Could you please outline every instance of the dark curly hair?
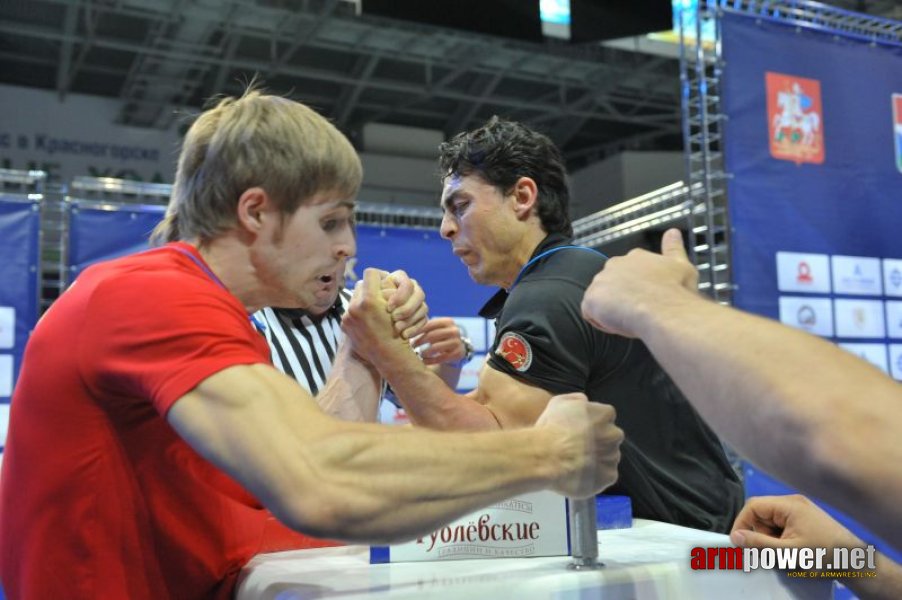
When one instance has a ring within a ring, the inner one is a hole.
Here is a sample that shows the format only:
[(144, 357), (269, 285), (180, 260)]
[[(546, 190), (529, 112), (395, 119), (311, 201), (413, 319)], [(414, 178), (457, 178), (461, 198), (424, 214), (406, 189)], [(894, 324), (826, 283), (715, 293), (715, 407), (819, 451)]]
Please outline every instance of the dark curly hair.
[(569, 193), (564, 162), (559, 150), (548, 137), (519, 123), (493, 116), (486, 124), (472, 131), (460, 133), (439, 146), (441, 176), (443, 180), (451, 175), (465, 176), (477, 173), (488, 183), (507, 193), (520, 177), (530, 177), (535, 181), (538, 189), (538, 215), (546, 232), (572, 236), (572, 227), (569, 216)]

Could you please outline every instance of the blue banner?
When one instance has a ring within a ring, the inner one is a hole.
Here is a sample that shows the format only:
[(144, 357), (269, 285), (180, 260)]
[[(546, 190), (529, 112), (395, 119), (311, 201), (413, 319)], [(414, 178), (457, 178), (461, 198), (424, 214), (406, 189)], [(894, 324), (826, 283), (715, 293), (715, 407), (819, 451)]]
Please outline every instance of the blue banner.
[[(728, 12), (722, 17), (722, 49), (726, 66), (722, 80), (726, 170), (731, 174), (728, 190), (732, 236), (732, 263), (736, 306), (816, 334), (868, 360), (897, 379), (902, 379), (902, 174), (899, 146), (902, 133), (899, 99), (902, 92), (902, 48), (866, 43), (836, 35)], [(748, 493), (770, 490), (770, 480), (753, 469), (747, 475)], [(857, 533), (870, 541), (875, 537), (855, 527)]]
[(365, 267), (376, 267), (390, 271), (402, 269), (418, 281), (426, 293), (431, 315), (475, 317), (482, 306), (494, 292), (494, 288), (483, 287), (476, 284), (470, 279), (465, 265), (452, 254), (450, 242), (442, 239), (437, 231), (359, 225), (358, 230), (358, 247), (355, 274), (360, 277)]
[(894, 121), (894, 95), (902, 94), (902, 48), (874, 45), (729, 13), (723, 17), (723, 55), (727, 65), (723, 81), (726, 170), (732, 175), (728, 187), (731, 223), (736, 306), (780, 320), (837, 342), (902, 380), (902, 209), (902, 167), (896, 159), (896, 137), (902, 130)]
[(114, 204), (75, 200), (67, 203), (69, 228), (69, 242), (67, 252), (67, 262), (68, 280), (70, 284), (80, 272), (93, 263), (114, 258), (147, 249), (149, 236), (153, 229), (162, 219), (165, 212), (165, 207), (153, 205)]
[[(40, 201), (11, 196), (0, 196), (0, 404), (8, 404), (19, 368), (26, 343), (37, 321), (39, 305), (40, 241)], [(1, 417), (5, 417), (7, 413), (4, 407)], [(1, 431), (6, 431), (5, 421)]]

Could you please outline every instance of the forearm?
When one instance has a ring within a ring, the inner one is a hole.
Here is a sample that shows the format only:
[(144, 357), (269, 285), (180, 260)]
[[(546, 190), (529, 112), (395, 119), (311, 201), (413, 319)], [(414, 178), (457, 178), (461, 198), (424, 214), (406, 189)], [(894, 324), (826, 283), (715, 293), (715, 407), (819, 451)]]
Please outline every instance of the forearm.
[(537, 429), (505, 433), (459, 433), (437, 434), (410, 429), (402, 430), (348, 425), (310, 445), (320, 477), (316, 484), (324, 503), (331, 505), (330, 518), (315, 520), (329, 524), (328, 530), (314, 532), (350, 541), (386, 542), (406, 539), (432, 531), (451, 520), (478, 508), (514, 495), (548, 487), (554, 482), (567, 453), (555, 437)]
[[(902, 496), (899, 479), (892, 471), (902, 458), (902, 448), (895, 442), (901, 429), (899, 386), (866, 362), (825, 341), (765, 319), (716, 305), (688, 293), (645, 315), (637, 331), (659, 361), (712, 427), (748, 458), (779, 477), (860, 517), (879, 532), (896, 523), (895, 540), (902, 540), (902, 519), (895, 498)], [(869, 509), (855, 511), (863, 505)]]
[(499, 429), (498, 421), (489, 409), (468, 396), (458, 394), (446, 385), (444, 381), (420, 361), (410, 349), (398, 346), (382, 355), (376, 366), (381, 374), (388, 380), (411, 421), (414, 425), (441, 430), (476, 430)]
[(456, 363), (441, 363), (441, 364), (429, 366), (429, 370), (435, 374), (452, 390), (456, 389), (459, 382), (462, 369), (463, 368)]
[(170, 424), (198, 453), (240, 483), (289, 527), (318, 536), (379, 543), (423, 534), (475, 508), (519, 493), (547, 488), (566, 490), (597, 487), (598, 457), (592, 461), (585, 435), (571, 433), (574, 428), (551, 424), (517, 432), (441, 433), (334, 420), (323, 413), (294, 381), (267, 365), (239, 365), (218, 371), (176, 402), (166, 416)]
[(382, 385), (381, 379), (375, 369), (354, 357), (349, 344), (342, 341), (337, 351), (336, 358), (325, 386), (316, 397), (317, 402), (324, 412), (344, 421), (375, 422), (377, 416)]
[(876, 554), (876, 577), (846, 578), (839, 580), (858, 597), (864, 600), (895, 600), (902, 597), (902, 566), (882, 554)]

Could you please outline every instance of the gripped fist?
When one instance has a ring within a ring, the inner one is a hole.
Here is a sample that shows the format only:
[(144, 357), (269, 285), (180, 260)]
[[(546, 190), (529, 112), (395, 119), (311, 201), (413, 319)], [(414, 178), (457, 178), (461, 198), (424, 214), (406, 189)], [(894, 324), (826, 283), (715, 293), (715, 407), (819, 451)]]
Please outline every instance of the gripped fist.
[(552, 429), (561, 436), (563, 450), (561, 471), (553, 490), (572, 498), (589, 497), (607, 488), (617, 480), (620, 455), (620, 446), (624, 438), (622, 430), (614, 424), (616, 414), (615, 409), (609, 405), (589, 402), (583, 393), (569, 393), (552, 397), (534, 426)]
[[(368, 268), (364, 270), (363, 276), (356, 284), (346, 312), (342, 318), (342, 329), (351, 343), (353, 351), (365, 361), (375, 365), (382, 354), (393, 344), (400, 342), (406, 345), (396, 332), (383, 291), (383, 285), (387, 277), (386, 273), (377, 269)], [(390, 284), (394, 290), (394, 284)]]
[(426, 324), (428, 317), (428, 307), (425, 301), (425, 293), (416, 280), (411, 278), (403, 270), (398, 270), (391, 273), (386, 273), (382, 281), (382, 288), (383, 296), (387, 303), (386, 309), (391, 315), (395, 330), (403, 339), (411, 339), (420, 333)]
[(689, 260), (684, 248), (681, 233), (676, 229), (670, 229), (662, 236), (662, 254), (656, 254), (640, 249), (634, 249), (624, 256), (609, 259), (602, 270), (596, 275), (584, 295), (581, 307), (583, 317), (595, 327), (606, 332), (631, 337), (638, 336), (636, 329), (644, 311), (653, 311), (688, 292), (697, 295), (698, 272)]

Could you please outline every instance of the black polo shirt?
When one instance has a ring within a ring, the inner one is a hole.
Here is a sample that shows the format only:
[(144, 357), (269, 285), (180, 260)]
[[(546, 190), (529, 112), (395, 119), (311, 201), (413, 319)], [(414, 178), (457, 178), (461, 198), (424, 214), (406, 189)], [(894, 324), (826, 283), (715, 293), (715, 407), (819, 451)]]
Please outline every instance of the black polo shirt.
[[(480, 316), (496, 319), (496, 334), (488, 361), (492, 368), (553, 393), (584, 392), (590, 400), (612, 404), (617, 412), (617, 423), (625, 433), (618, 481), (606, 493), (628, 495), (632, 500), (634, 516), (712, 531), (728, 532), (743, 500), (743, 488), (717, 439), (641, 341), (600, 332), (582, 319), (580, 305), (586, 288), (605, 262), (603, 255), (584, 248), (561, 248), (529, 264), (509, 293), (501, 289), (483, 308)], [(571, 242), (563, 236), (551, 233), (535, 250), (533, 257)]]

